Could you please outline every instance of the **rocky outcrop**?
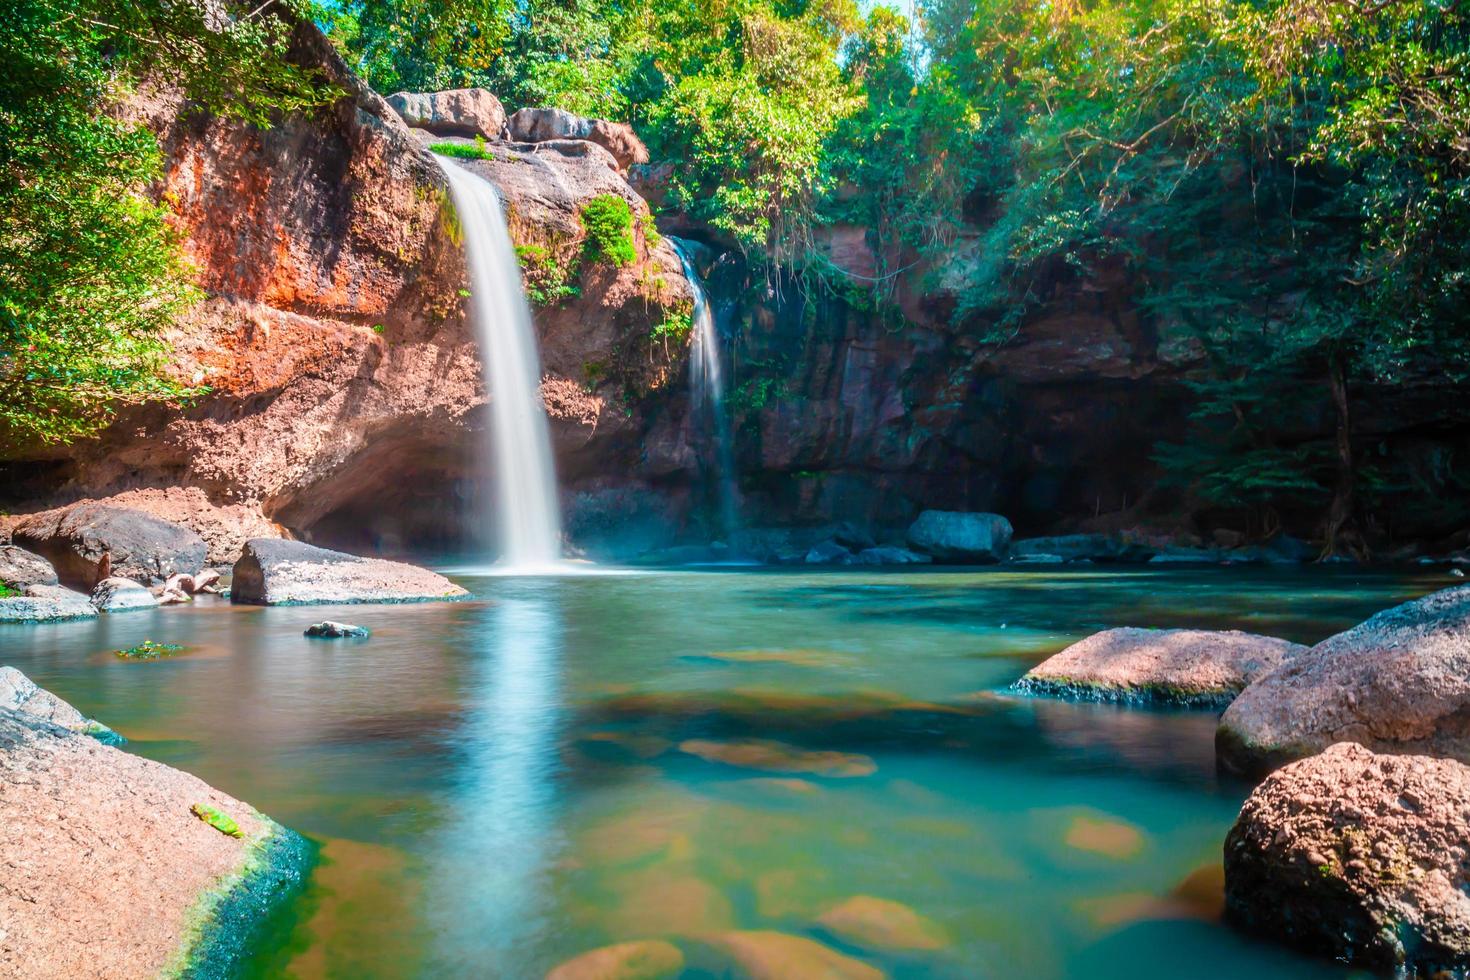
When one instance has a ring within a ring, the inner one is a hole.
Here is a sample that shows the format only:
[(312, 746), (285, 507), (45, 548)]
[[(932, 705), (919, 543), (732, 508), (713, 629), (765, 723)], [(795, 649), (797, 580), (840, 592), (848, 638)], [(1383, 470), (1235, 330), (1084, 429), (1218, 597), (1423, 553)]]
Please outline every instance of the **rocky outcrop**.
[(1456, 975), (1470, 967), (1470, 769), (1458, 762), (1414, 756), (1379, 756), (1356, 744), (1340, 743), (1313, 757), (1278, 770), (1250, 795), (1225, 843), (1226, 912), (1229, 920), (1241, 927), (1324, 956), (1382, 971), (1401, 971), (1412, 976)]
[[(0, 823), (0, 851), (6, 855), (5, 887), (0, 889), (0, 975), (51, 980), (139, 978), (161, 975), (232, 976), (250, 947), (252, 929), (299, 890), (311, 858), (307, 842), (243, 804), (187, 774), (99, 743), (27, 714), (0, 706), (0, 792), (6, 816)], [(191, 810), (228, 818), (208, 824)], [(239, 837), (220, 831), (233, 824)]]
[(1119, 628), (1102, 631), (1070, 646), (1026, 673), (1016, 686), (1026, 692), (1093, 700), (1160, 703), (1196, 706), (1225, 705), (1250, 683), (1308, 648), (1283, 640), (1236, 631), (1163, 630), (1132, 628)]
[(502, 139), (506, 125), (506, 113), (498, 98), (488, 90), (481, 88), (469, 88), (426, 93), (399, 92), (387, 97), (387, 102), (408, 125), (442, 136), (480, 137), (489, 140)]
[(1009, 521), (997, 514), (927, 510), (922, 512), (908, 529), (907, 540), (910, 547), (938, 561), (956, 563), (986, 563), (999, 561), (1005, 557), (1013, 532)]
[(11, 711), (69, 732), (88, 735), (107, 743), (121, 742), (122, 738), (101, 722), (87, 718), (72, 705), (36, 685), (18, 669), (10, 666), (0, 667), (0, 712)]
[(562, 109), (549, 107), (527, 107), (519, 110), (510, 116), (507, 125), (510, 140), (536, 144), (551, 141), (586, 141), (602, 147), (612, 155), (620, 171), (627, 171), (631, 166), (649, 163), (647, 148), (628, 124), (580, 116)]
[(0, 584), (10, 589), (18, 591), (32, 585), (58, 585), (58, 577), (52, 565), (43, 558), (14, 545), (0, 545)]
[(1379, 613), (1358, 626), (1321, 642), (1250, 684), (1224, 713), (1216, 740), (1218, 758), (1225, 769), (1244, 774), (1260, 774), (1293, 759), (1309, 756), (1338, 741), (1357, 742), (1379, 752), (1422, 753), (1470, 761), (1470, 729), (1464, 720), (1470, 711), (1470, 586), (1444, 590)]
[(46, 622), (96, 617), (97, 611), (85, 595), (60, 586), (34, 585), (21, 590), (19, 595), (0, 597), (0, 622)]
[(341, 603), (385, 603), (460, 598), (467, 594), (465, 590), (436, 573), (408, 564), (358, 556), (279, 539), (259, 539), (248, 541), (234, 569), (230, 595), (233, 602), (262, 605)]
[(86, 503), (30, 516), (15, 526), (11, 534), (16, 542), (49, 559), (64, 584), (89, 589), (113, 573), (148, 583), (161, 583), (174, 573), (195, 573), (203, 568), (207, 550), (203, 538), (186, 528), (130, 508), (92, 503)]

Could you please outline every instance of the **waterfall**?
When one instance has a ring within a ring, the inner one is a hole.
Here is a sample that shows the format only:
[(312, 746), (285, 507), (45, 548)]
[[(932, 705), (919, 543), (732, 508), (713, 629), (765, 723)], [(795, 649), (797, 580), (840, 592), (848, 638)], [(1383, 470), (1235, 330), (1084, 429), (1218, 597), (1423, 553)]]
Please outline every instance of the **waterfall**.
[(488, 456), (496, 489), (494, 523), (498, 529), (502, 554), (499, 564), (518, 571), (548, 570), (560, 560), (560, 516), (549, 429), (539, 390), (541, 373), (530, 308), (524, 294), (519, 269), (496, 189), (487, 180), (440, 156), (462, 229), (471, 285), (471, 315), (480, 353), (484, 381), (490, 401), (492, 451)]
[(708, 412), (715, 453), (714, 477), (716, 481), (723, 534), (728, 538), (737, 528), (735, 475), (729, 422), (724, 405), (724, 390), (719, 348), (712, 311), (702, 282), (695, 267), (690, 246), (678, 238), (670, 237), (693, 295), (692, 327), (693, 339), (690, 360), (690, 379), (695, 405)]

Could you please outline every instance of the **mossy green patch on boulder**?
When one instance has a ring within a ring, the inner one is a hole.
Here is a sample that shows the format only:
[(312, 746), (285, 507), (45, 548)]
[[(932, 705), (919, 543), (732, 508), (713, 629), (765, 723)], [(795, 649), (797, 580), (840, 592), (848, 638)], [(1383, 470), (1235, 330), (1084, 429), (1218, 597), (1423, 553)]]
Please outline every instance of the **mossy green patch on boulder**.
[(206, 823), (228, 836), (239, 838), (244, 836), (237, 822), (232, 818), (210, 805), (201, 803), (196, 803), (191, 806), (191, 812)]

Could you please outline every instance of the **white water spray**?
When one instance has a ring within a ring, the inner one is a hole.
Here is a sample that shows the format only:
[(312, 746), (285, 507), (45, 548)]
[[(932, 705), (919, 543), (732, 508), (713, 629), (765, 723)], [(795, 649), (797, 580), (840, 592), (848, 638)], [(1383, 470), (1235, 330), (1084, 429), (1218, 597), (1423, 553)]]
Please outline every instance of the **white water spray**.
[(724, 404), (724, 387), (718, 342), (713, 315), (704, 287), (693, 262), (692, 251), (686, 243), (677, 238), (669, 237), (679, 258), (693, 295), (693, 341), (690, 360), (691, 388), (697, 403), (709, 412), (716, 459), (714, 476), (717, 483), (723, 532), (727, 537), (737, 529), (735, 475), (729, 423)]
[(539, 390), (541, 371), (531, 316), (497, 190), (485, 179), (440, 156), (459, 217), (470, 275), (472, 315), (490, 404), (496, 512), (502, 555), (499, 563), (512, 571), (552, 570), (560, 561), (560, 515), (548, 423)]

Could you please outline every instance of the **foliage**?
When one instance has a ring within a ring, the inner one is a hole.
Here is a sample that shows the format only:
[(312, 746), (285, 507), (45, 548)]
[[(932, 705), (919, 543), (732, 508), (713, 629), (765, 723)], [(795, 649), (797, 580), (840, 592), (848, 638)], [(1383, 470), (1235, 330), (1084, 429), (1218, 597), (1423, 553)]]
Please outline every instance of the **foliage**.
[(22, 595), (21, 592), (0, 581), (0, 598), (10, 598)]
[(433, 153), (443, 156), (460, 159), (481, 160), (495, 160), (494, 154), (484, 144), (483, 137), (478, 137), (475, 143), (465, 143), (444, 141), (431, 143), (428, 149)]
[(668, 311), (660, 322), (654, 325), (649, 334), (650, 344), (661, 344), (667, 353), (670, 341), (677, 347), (682, 347), (687, 343), (693, 328), (691, 311), (687, 308)]
[(245, 835), (235, 820), (209, 804), (203, 803), (196, 803), (191, 806), (191, 813), (215, 829), (228, 836), (236, 838), (241, 838)]
[(175, 85), (201, 106), (248, 121), (265, 124), (273, 111), (313, 106), (329, 94), (315, 80), (283, 60), (291, 22), (263, 7), (221, 23), (205, 0), (13, 0), (0, 11), (0, 175), (0, 445), (13, 449), (36, 442), (64, 442), (91, 433), (107, 422), (115, 405), (198, 394), (160, 371), (168, 350), (161, 334), (196, 296), (164, 203), (151, 199), (147, 187), (161, 175), (161, 159), (155, 138), (141, 125), (121, 121), (105, 112), (146, 76), (154, 84)]
[(577, 296), (580, 290), (571, 282), (576, 273), (576, 259), (564, 265), (558, 261), (554, 253), (546, 247), (535, 244), (516, 245), (515, 250), (522, 273), (523, 285), (529, 300), (537, 306), (552, 306), (564, 299)]
[(156, 642), (146, 638), (142, 643), (129, 648), (117, 650), (114, 654), (117, 658), (127, 660), (155, 660), (175, 655), (184, 648), (180, 645)]
[(633, 234), (632, 210), (626, 200), (619, 195), (601, 194), (592, 198), (581, 209), (580, 218), (586, 237), (586, 249), (595, 261), (601, 260), (620, 267), (633, 263), (637, 257)]

